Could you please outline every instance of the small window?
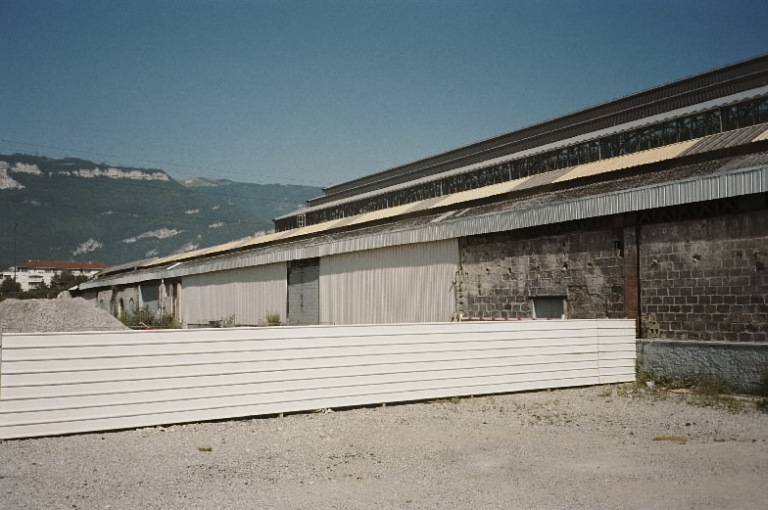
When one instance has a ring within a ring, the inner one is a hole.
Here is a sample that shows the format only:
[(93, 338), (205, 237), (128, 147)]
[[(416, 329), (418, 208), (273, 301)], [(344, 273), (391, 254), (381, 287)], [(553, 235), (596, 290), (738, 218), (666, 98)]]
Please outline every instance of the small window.
[(536, 297), (532, 299), (533, 303), (533, 317), (539, 319), (565, 319), (566, 309), (566, 297)]

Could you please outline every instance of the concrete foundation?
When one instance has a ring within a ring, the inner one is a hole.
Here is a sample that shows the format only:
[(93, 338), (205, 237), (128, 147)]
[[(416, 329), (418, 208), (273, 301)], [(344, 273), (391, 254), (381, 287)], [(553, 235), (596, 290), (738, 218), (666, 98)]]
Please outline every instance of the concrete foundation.
[(655, 378), (666, 377), (677, 379), (706, 380), (707, 378), (730, 383), (748, 393), (756, 393), (762, 377), (768, 372), (768, 343), (739, 342), (683, 341), (639, 339), (637, 343), (637, 356), (638, 370)]

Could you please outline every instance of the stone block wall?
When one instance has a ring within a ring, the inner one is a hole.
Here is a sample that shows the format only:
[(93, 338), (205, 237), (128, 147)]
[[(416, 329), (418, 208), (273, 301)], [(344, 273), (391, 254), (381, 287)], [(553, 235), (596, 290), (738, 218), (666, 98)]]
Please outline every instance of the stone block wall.
[(95, 306), (102, 308), (106, 310), (115, 317), (119, 317), (122, 312), (127, 311), (131, 312), (129, 305), (132, 301), (135, 309), (139, 302), (138, 291), (136, 287), (123, 287), (118, 289), (110, 289), (100, 290), (95, 296), (91, 297), (88, 294), (88, 299), (93, 301)]
[[(570, 319), (593, 318), (622, 318), (628, 316), (625, 309), (625, 288), (626, 242), (624, 226), (613, 226), (611, 220), (602, 220), (603, 227), (594, 224), (589, 228), (575, 228), (569, 232), (549, 236), (539, 230), (508, 232), (464, 238), (460, 244), (460, 269), (456, 279), (457, 312), (467, 317), (500, 318), (532, 318), (532, 297), (566, 297), (566, 317)], [(634, 229), (626, 238), (634, 239)]]
[(644, 225), (640, 227), (640, 256), (641, 308), (644, 319), (658, 324), (658, 337), (664, 339), (717, 341), (768, 342), (768, 225), (768, 211), (761, 210), (709, 218)]

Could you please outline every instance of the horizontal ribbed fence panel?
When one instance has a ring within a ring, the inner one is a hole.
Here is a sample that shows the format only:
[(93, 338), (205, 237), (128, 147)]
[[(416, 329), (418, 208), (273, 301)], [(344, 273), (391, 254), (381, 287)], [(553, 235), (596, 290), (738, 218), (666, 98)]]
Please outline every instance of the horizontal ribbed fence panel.
[(29, 437), (239, 417), (325, 408), (551, 388), (634, 380), (635, 350), (635, 322), (619, 320), (587, 320), (579, 321), (512, 321), (460, 323), (136, 331), (65, 334), (4, 334), (0, 351), (0, 438)]
[(634, 381), (636, 358), (636, 331), (634, 321), (620, 321), (596, 321), (597, 327), (598, 358), (599, 383), (604, 384), (620, 382)]

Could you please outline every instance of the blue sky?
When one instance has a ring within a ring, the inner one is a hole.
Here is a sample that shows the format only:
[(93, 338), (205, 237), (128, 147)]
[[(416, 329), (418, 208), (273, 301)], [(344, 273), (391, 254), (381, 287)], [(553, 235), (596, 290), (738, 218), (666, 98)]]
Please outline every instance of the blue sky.
[(684, 77), (768, 52), (768, 2), (758, 0), (632, 1), (614, 0), (428, 1), (380, 0), (336, 1), (68, 0), (0, 0), (0, 154), (19, 152), (57, 157), (72, 156), (110, 164), (163, 169), (177, 178), (199, 176), (247, 182), (328, 185), (380, 171)]

